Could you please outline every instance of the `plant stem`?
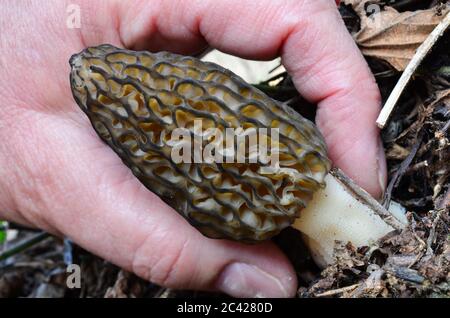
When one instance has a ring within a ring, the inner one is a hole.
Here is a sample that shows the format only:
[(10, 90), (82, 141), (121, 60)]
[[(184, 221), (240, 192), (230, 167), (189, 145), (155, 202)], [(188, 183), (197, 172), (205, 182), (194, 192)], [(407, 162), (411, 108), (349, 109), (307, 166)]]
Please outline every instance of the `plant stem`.
[(27, 239), (26, 239), (10, 248), (0, 253), (0, 262), (5, 260), (14, 255), (18, 254), (42, 241), (50, 236), (51, 235), (46, 232), (40, 232)]

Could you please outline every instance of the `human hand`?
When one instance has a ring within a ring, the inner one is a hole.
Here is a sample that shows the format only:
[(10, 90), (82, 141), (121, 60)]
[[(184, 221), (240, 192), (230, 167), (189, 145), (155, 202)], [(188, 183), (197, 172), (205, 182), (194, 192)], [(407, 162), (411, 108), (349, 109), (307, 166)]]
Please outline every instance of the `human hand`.
[(232, 54), (255, 59), (270, 59), (280, 55), (301, 94), (312, 102), (318, 103), (317, 123), (328, 144), (330, 159), (375, 197), (380, 195), (385, 182), (386, 168), (375, 122), (379, 109), (379, 94), (374, 79), (340, 18), (334, 2), (330, 0), (264, 1), (134, 1), (79, 1), (81, 16), (81, 29), (66, 28), (66, 9), (69, 1), (19, 2), (2, 6), (0, 24), (2, 31), (0, 38), (0, 91), (2, 111), (0, 117), (0, 213), (3, 218), (69, 237), (84, 248), (155, 283), (173, 288), (219, 290), (234, 296), (293, 296), (296, 291), (296, 275), (288, 260), (272, 242), (253, 245), (205, 238), (155, 195), (142, 186), (111, 149), (100, 141), (86, 117), (74, 102), (69, 85), (69, 57), (85, 47), (105, 43), (134, 49), (163, 50), (186, 54), (198, 53), (210, 46)]

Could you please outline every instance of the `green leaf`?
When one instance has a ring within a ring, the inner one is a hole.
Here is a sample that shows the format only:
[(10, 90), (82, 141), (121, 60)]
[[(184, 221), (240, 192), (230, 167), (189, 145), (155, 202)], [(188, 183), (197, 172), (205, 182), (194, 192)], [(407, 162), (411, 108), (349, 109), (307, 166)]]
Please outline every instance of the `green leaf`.
[(3, 244), (6, 240), (6, 222), (0, 220), (0, 244)]

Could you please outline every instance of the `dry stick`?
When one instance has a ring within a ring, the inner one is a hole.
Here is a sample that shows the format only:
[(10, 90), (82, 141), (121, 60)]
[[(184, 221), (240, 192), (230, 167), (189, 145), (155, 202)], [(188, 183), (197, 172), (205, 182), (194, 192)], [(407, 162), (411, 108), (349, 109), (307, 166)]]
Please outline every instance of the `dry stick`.
[(448, 120), (447, 123), (446, 123), (441, 131), (443, 135), (447, 132), (446, 131), (450, 128), (450, 120)]
[(397, 186), (401, 178), (405, 173), (408, 169), (416, 155), (423, 140), (423, 134), (421, 130), (418, 135), (416, 143), (413, 146), (410, 152), (401, 164), (390, 181), (384, 195), (383, 202), (383, 206), (387, 209), (390, 203), (392, 192), (395, 186)]
[(418, 67), (431, 49), (437, 41), (443, 34), (450, 25), (450, 12), (446, 16), (435, 28), (424, 42), (420, 45), (415, 54), (401, 76), (386, 102), (377, 119), (376, 123), (381, 129), (384, 128), (397, 102), (408, 83)]
[(388, 210), (385, 205), (384, 209), (383, 206), (369, 194), (358, 186), (355, 182), (346, 176), (340, 169), (335, 168), (329, 173), (345, 185), (346, 185), (347, 189), (352, 196), (354, 198), (359, 201), (364, 202), (371, 207), (371, 208), (385, 223), (389, 225), (394, 229), (398, 231), (403, 230), (404, 226), (401, 222), (396, 219)]
[(437, 204), (437, 209), (445, 209), (449, 207), (450, 207), (450, 187), (449, 187), (446, 192), (446, 193), (442, 195), (442, 197)]
[(435, 218), (433, 221), (431, 230), (430, 231), (427, 241), (427, 250), (426, 255), (432, 255), (433, 253), (431, 246), (433, 243), (435, 239), (436, 233), (436, 228), (440, 220), (442, 212), (445, 210), (443, 209), (437, 211)]
[(370, 291), (376, 289), (377, 286), (375, 284), (379, 285), (382, 277), (385, 273), (384, 269), (378, 269), (374, 271), (373, 271), (358, 288), (351, 293), (350, 297), (353, 298), (360, 298), (363, 294), (370, 293)]
[(331, 290), (318, 294), (315, 295), (315, 297), (327, 297), (332, 296), (346, 292), (351, 291), (355, 289), (360, 286), (361, 283), (358, 283), (353, 285), (344, 287), (337, 289)]

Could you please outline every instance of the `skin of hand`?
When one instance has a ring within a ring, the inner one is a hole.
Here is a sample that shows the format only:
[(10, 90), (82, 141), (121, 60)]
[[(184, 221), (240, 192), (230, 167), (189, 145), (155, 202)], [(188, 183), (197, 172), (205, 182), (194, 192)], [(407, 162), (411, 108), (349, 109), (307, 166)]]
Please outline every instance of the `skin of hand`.
[[(318, 104), (317, 123), (329, 146), (329, 154), (333, 162), (374, 196), (381, 196), (386, 180), (385, 159), (375, 122), (379, 110), (380, 98), (373, 76), (339, 16), (335, 2), (330, 0), (254, 1), (231, 0), (177, 1), (53, 1), (17, 1), (2, 5), (0, 29), (9, 31), (0, 33), (0, 218), (43, 229), (57, 235), (66, 236), (88, 250), (152, 282), (172, 288), (216, 290), (238, 297), (290, 297), (296, 294), (297, 281), (294, 269), (282, 252), (271, 242), (254, 245), (205, 238), (155, 195), (142, 186), (111, 149), (101, 142), (86, 117), (73, 100), (69, 84), (69, 57), (87, 46), (107, 43), (132, 49), (165, 50), (183, 54), (194, 54), (211, 47), (246, 58), (268, 60), (280, 55), (283, 63), (292, 76), (299, 92), (309, 100)], [(77, 3), (81, 11), (81, 28), (71, 29), (66, 26), (67, 8), (70, 3)]]

